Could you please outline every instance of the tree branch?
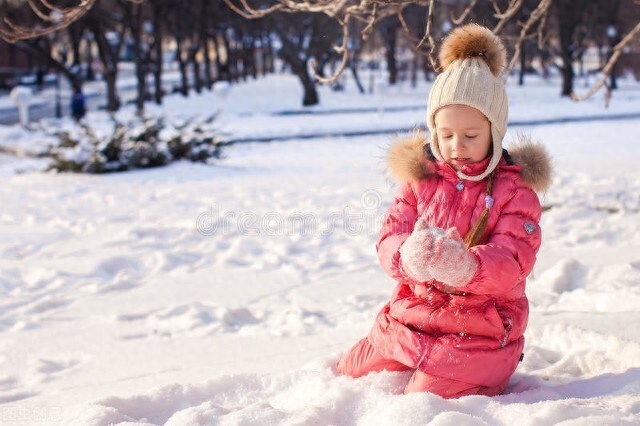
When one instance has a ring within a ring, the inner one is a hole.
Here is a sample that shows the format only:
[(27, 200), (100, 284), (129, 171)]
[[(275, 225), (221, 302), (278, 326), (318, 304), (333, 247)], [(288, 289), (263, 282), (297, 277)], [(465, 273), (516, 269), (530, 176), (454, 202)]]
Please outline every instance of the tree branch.
[(506, 11), (497, 13), (494, 15), (499, 21), (492, 31), (496, 34), (500, 33), (506, 24), (517, 12), (521, 7), (523, 3), (523, 0), (516, 0), (514, 1), (510, 1), (509, 5)]
[[(66, 27), (87, 13), (95, 4), (97, 0), (79, 0), (78, 5), (67, 7), (60, 7), (53, 4), (48, 0), (26, 0), (26, 3), (37, 19), (37, 22), (30, 26), (18, 24), (7, 18), (3, 18), (0, 28), (0, 38), (8, 42), (15, 42), (19, 40), (34, 38), (50, 33), (54, 32)], [(135, 3), (141, 3), (145, 0), (126, 0)], [(45, 26), (41, 26), (44, 22)]]
[(613, 53), (605, 65), (602, 70), (602, 76), (596, 85), (593, 86), (585, 95), (579, 96), (572, 92), (571, 95), (571, 99), (575, 101), (583, 101), (594, 95), (597, 92), (604, 86), (606, 87), (605, 104), (608, 108), (611, 96), (611, 89), (607, 82), (607, 80), (611, 74), (613, 68), (620, 57), (625, 46), (627, 46), (640, 32), (640, 21), (617, 45), (613, 47)]
[[(457, 26), (458, 25), (459, 25), (464, 21), (475, 6), (477, 2), (477, 0), (472, 0), (468, 6), (465, 9), (461, 15), (457, 18), (456, 19), (452, 11), (450, 18), (453, 24)], [(494, 5), (495, 7), (495, 2)]]
[(546, 15), (553, 0), (541, 0), (536, 9), (531, 14), (529, 18), (522, 26), (519, 36), (515, 43), (515, 50), (512, 58), (505, 71), (505, 80), (511, 72), (518, 61), (522, 52), (521, 51), (521, 47), (522, 43), (528, 35), (528, 33), (532, 26)]

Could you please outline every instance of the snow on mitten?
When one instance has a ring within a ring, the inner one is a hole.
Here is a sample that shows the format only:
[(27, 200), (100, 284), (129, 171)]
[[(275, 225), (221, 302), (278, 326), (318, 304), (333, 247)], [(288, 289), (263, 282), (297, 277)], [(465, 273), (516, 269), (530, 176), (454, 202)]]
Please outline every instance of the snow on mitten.
[(459, 287), (466, 285), (473, 278), (478, 266), (475, 256), (469, 253), (461, 237), (456, 228), (449, 228), (444, 236), (442, 236), (434, 242), (433, 255), (428, 258), (428, 271), (434, 279), (450, 286)]
[(436, 241), (440, 238), (445, 235), (445, 231), (440, 228), (428, 226), (425, 220), (421, 219), (416, 222), (413, 232), (405, 241), (400, 250), (400, 256), (403, 269), (407, 275), (417, 281), (422, 282), (432, 281), (433, 277), (429, 271), (429, 266), (428, 257), (432, 254)]

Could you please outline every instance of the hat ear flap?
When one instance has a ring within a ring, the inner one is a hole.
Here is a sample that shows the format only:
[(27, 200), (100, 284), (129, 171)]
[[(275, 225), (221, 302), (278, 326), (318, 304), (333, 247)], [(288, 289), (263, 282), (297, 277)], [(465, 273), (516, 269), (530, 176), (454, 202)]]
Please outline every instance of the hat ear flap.
[(436, 128), (434, 126), (430, 139), (430, 144), (431, 152), (434, 158), (439, 161), (444, 161), (444, 158), (443, 158), (440, 150), (437, 132)]

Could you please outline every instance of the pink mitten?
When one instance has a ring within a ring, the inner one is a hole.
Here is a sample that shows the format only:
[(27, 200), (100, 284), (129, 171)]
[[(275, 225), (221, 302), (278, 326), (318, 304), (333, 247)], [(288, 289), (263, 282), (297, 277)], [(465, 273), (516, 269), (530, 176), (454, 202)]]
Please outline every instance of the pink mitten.
[(412, 233), (405, 241), (400, 250), (402, 267), (408, 276), (420, 282), (425, 282), (430, 281), (434, 278), (429, 271), (429, 257), (432, 253), (438, 239), (445, 235), (445, 231), (440, 228), (427, 226), (426, 220), (420, 219), (416, 223)]
[(449, 228), (445, 235), (435, 241), (433, 249), (433, 253), (428, 259), (428, 271), (434, 279), (450, 286), (457, 287), (466, 285), (473, 278), (478, 266), (475, 256), (469, 253), (461, 237), (456, 228)]

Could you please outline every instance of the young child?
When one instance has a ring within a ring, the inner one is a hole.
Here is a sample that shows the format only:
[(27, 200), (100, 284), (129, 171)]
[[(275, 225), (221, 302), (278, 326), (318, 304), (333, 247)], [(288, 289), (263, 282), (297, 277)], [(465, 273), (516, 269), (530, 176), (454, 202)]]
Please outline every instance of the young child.
[(377, 246), (378, 257), (383, 268), (398, 283), (391, 298), (378, 315), (369, 334), (343, 356), (337, 367), (340, 374), (359, 377), (375, 371), (413, 371), (404, 392), (426, 391), (450, 398), (474, 394), (495, 395), (503, 392), (523, 353), (524, 335), (528, 317), (528, 301), (525, 295), (525, 280), (532, 270), (541, 241), (540, 221), (541, 207), (535, 191), (543, 191), (551, 183), (551, 164), (544, 148), (525, 141), (509, 153), (501, 148), (508, 116), (506, 90), (499, 76), (506, 63), (505, 48), (498, 37), (482, 26), (471, 24), (458, 28), (445, 38), (439, 55), (444, 71), (437, 77), (429, 94), (427, 116), (431, 140), (417, 134), (392, 146), (388, 155), (391, 173), (402, 183), (383, 223)]

